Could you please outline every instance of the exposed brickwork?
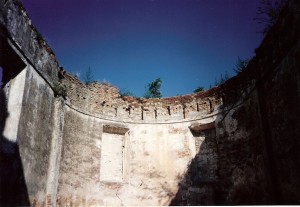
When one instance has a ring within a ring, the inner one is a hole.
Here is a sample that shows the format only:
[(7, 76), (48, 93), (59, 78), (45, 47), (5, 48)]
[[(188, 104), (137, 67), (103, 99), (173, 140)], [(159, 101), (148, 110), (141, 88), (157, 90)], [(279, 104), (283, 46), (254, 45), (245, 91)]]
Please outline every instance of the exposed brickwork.
[[(300, 100), (300, 26), (299, 3), (295, 0), (291, 0), (282, 13), (279, 22), (270, 31), (245, 70), (222, 85), (203, 92), (181, 96), (157, 99), (148, 99), (129, 97), (121, 97), (117, 88), (108, 84), (92, 83), (88, 85), (82, 83), (75, 77), (58, 68), (58, 64), (52, 51), (32, 25), (22, 5), (17, 0), (0, 1), (0, 43), (6, 47), (4, 54), (7, 59), (0, 61), (4, 74), (5, 85), (0, 94), (1, 115), (0, 119), (1, 133), (0, 181), (1, 187), (0, 204), (6, 205), (59, 206), (130, 205), (205, 205), (228, 204), (232, 205), (259, 204), (299, 204), (300, 192), (299, 134)], [(120, 179), (116, 182), (102, 182), (100, 178), (102, 149), (106, 147), (102, 141), (103, 132), (124, 136), (117, 152), (121, 163), (118, 167)], [(17, 87), (21, 79), (24, 81), (24, 95), (20, 95), (21, 114), (18, 122), (16, 142), (2, 135), (6, 125), (14, 126), (8, 117), (8, 107), (15, 94), (10, 94), (10, 87)], [(67, 100), (55, 99), (53, 84), (59, 81), (68, 87)], [(16, 78), (22, 72), (24, 79)], [(54, 145), (61, 142), (61, 148)], [(57, 151), (57, 156), (51, 156)], [(54, 106), (58, 102), (59, 107)]]
[(89, 85), (81, 83), (78, 78), (66, 73), (61, 78), (62, 83), (68, 87), (68, 100), (71, 105), (88, 113), (93, 114), (98, 114), (107, 118), (128, 121), (160, 122), (161, 121), (173, 121), (185, 119), (197, 119), (208, 115), (217, 110), (216, 106), (221, 104), (221, 100), (218, 94), (218, 88), (216, 87), (204, 92), (200, 92), (200, 93), (174, 97), (157, 99), (150, 99), (130, 97), (121, 97), (117, 88), (108, 84), (102, 84), (94, 82)]

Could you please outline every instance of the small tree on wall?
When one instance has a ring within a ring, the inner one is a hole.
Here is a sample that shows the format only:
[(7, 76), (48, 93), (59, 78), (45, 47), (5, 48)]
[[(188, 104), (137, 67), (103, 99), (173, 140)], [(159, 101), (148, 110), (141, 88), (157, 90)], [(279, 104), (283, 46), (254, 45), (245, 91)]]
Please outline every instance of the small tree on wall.
[(53, 87), (54, 95), (56, 98), (61, 97), (63, 97), (65, 100), (67, 96), (67, 90), (68, 92), (67, 86), (59, 82), (55, 82)]
[(85, 73), (83, 79), (84, 77), (84, 80), (85, 84), (90, 85), (93, 80), (93, 76), (91, 68), (89, 67), (87, 71)]
[(204, 91), (204, 87), (200, 86), (196, 88), (193, 92), (195, 93)]
[(146, 98), (161, 98), (162, 96), (161, 91), (160, 93), (160, 89), (162, 82), (163, 81), (159, 78), (156, 79), (152, 82), (147, 85), (146, 90), (144, 96)]
[(134, 97), (134, 94), (132, 92), (125, 88), (124, 88), (120, 90), (119, 93), (121, 97), (127, 96), (131, 96)]

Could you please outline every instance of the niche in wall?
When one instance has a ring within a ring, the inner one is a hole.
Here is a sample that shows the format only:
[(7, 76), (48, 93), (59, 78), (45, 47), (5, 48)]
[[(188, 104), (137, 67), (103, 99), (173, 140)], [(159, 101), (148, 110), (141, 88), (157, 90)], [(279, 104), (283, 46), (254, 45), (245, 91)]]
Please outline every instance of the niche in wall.
[(103, 125), (102, 144), (101, 150), (100, 173), (100, 181), (107, 182), (123, 182), (125, 178), (126, 170), (126, 156), (127, 144), (126, 144), (129, 133), (129, 129), (121, 126)]

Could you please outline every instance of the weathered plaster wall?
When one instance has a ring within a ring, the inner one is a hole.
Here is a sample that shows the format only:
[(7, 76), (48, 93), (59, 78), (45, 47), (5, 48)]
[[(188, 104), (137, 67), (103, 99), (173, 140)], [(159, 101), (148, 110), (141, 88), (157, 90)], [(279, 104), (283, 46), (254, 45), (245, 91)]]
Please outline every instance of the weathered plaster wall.
[[(61, 162), (59, 178), (58, 205), (69, 205), (74, 202), (78, 205), (90, 205), (94, 204), (107, 205), (168, 205), (178, 190), (178, 184), (185, 175), (187, 167), (196, 154), (195, 138), (188, 127), (193, 124), (198, 125), (208, 123), (212, 123), (214, 129), (214, 121), (217, 116), (222, 99), (217, 95), (218, 88), (214, 88), (206, 92), (162, 99), (143, 99), (131, 97), (121, 97), (116, 87), (106, 84), (100, 84), (95, 82), (89, 85), (83, 84), (76, 78), (60, 69), (60, 81), (69, 89), (66, 102)], [(103, 135), (105, 126), (129, 130), (124, 139), (124, 147), (121, 151), (112, 145), (104, 146)], [(113, 161), (105, 158), (105, 164), (102, 156), (107, 156), (107, 150), (112, 157), (123, 152), (123, 180), (116, 178), (108, 179), (109, 170), (101, 168), (101, 164), (111, 170), (111, 174), (117, 175), (122, 172), (114, 172), (119, 159)], [(198, 149), (205, 138), (197, 140)], [(207, 155), (216, 154), (208, 150)], [(204, 177), (210, 176), (208, 172)]]
[[(1, 51), (0, 65), (4, 70), (4, 87), (0, 92), (1, 119), (0, 126), (1, 137), (0, 178), (0, 204), (37, 206), (42, 205), (64, 206), (75, 205), (83, 206), (102, 205), (192, 205), (236, 204), (299, 204), (300, 180), (299, 146), (300, 84), (299, 66), (300, 52), (300, 28), (299, 1), (291, 0), (282, 13), (280, 20), (270, 31), (245, 70), (219, 87), (213, 88), (205, 92), (161, 99), (143, 99), (120, 96), (116, 87), (105, 84), (93, 83), (89, 85), (83, 84), (76, 78), (59, 69), (53, 53), (33, 26), (24, 9), (18, 1), (0, 0), (0, 46), (5, 48)], [(58, 81), (67, 86), (68, 91), (66, 100), (54, 97), (54, 84)], [(111, 176), (108, 169), (113, 158), (118, 161), (111, 165), (114, 171)], [(23, 90), (17, 90), (19, 95), (10, 92), (24, 84)], [(114, 144), (109, 144), (108, 139), (114, 139)], [(18, 110), (13, 111), (14, 104)], [(12, 117), (8, 119), (10, 110)]]
[[(52, 89), (47, 83), (26, 60), (18, 50), (10, 43), (6, 45), (14, 50), (18, 59), (12, 61), (24, 62), (20, 68), (7, 67), (7, 60), (2, 60), (5, 84), (1, 90), (2, 95), (0, 100), (3, 104), (1, 108), (1, 114), (7, 114), (3, 116), (1, 132), (1, 204), (6, 205), (32, 205), (46, 203), (48, 173), (51, 148), (51, 142), (55, 128), (53, 127), (54, 107), (54, 98)], [(11, 76), (13, 70), (15, 70), (15, 76)]]
[[(1, 108), (1, 114), (5, 114), (1, 124), (1, 178), (0, 176), (1, 191), (0, 195), (1, 205), (17, 206), (38, 205), (45, 205), (49, 199), (46, 199), (47, 194), (51, 196), (57, 189), (50, 190), (52, 166), (50, 165), (52, 146), (52, 138), (55, 138), (55, 133), (56, 129), (54, 126), (55, 115), (54, 94), (52, 88), (53, 83), (58, 80), (57, 74), (58, 66), (53, 53), (33, 26), (24, 9), (18, 1), (0, 1), (0, 64), (3, 69), (3, 81), (4, 85), (1, 91), (1, 101), (3, 104)], [(8, 126), (15, 126), (9, 130)], [(12, 90), (17, 87), (19, 90)]]
[(23, 164), (25, 179), (32, 206), (36, 202), (43, 203), (46, 199), (46, 189), (49, 164), (49, 159), (51, 147), (52, 134), (54, 129), (53, 125), (54, 109), (54, 99), (52, 90), (36, 72), (30, 66), (27, 71), (23, 102), (23, 108), (19, 125), (18, 138), (18, 143), (21, 159)]
[[(94, 204), (107, 205), (168, 205), (178, 189), (178, 183), (186, 172), (187, 166), (196, 153), (195, 141), (193, 135), (189, 129), (191, 122), (185, 122), (164, 124), (146, 123), (130, 123), (104, 120), (100, 118), (95, 118), (72, 109), (66, 106), (62, 156), (60, 171), (58, 198), (58, 204), (63, 206), (72, 204), (79, 205), (90, 205)], [(103, 126), (109, 126), (129, 130), (124, 145), (124, 172), (123, 181), (119, 182), (102, 182), (100, 177), (101, 171), (101, 153), (102, 143)], [(214, 117), (193, 122), (200, 123), (212, 122)], [(203, 140), (199, 140), (197, 145), (201, 145)]]
[(32, 24), (23, 6), (19, 1), (5, 0), (0, 0), (0, 21), (1, 35), (11, 40), (11, 41), (20, 51), (26, 60), (32, 65), (34, 65), (35, 69), (41, 74), (44, 79), (46, 79), (49, 83), (53, 84), (57, 79), (58, 64), (56, 60), (53, 52), (44, 40), (40, 34), (35, 28)]
[[(189, 164), (186, 172), (178, 184), (178, 190), (171, 202), (170, 205), (216, 205), (216, 185), (219, 179), (218, 176), (218, 150), (216, 138), (216, 131), (214, 125), (210, 124), (203, 124), (199, 125), (196, 125), (196, 127), (190, 127), (192, 133), (195, 141), (196, 155)], [(199, 131), (199, 126), (206, 126)]]

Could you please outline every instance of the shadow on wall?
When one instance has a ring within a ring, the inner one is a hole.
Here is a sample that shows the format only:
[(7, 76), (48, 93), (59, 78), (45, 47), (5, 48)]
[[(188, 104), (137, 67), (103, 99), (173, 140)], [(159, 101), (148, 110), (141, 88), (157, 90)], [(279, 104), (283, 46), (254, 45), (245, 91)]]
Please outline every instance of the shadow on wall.
[(215, 128), (211, 128), (200, 132), (191, 131), (195, 139), (197, 154), (191, 162), (187, 171), (184, 177), (179, 184), (179, 189), (176, 195), (173, 199), (170, 204), (172, 206), (205, 205), (216, 205), (218, 204), (217, 173), (217, 148)]
[(4, 91), (2, 87), (0, 89), (0, 206), (30, 206), (29, 198), (25, 181), (23, 168), (17, 142), (13, 142), (3, 135), (6, 121), (9, 115), (7, 107), (7, 99)]
[[(260, 134), (259, 125), (255, 126), (256, 120), (256, 112), (252, 102), (250, 100), (241, 107), (235, 109), (223, 119), (222, 115), (215, 120), (217, 124), (213, 124), (210, 128), (203, 128), (203, 125), (199, 125), (194, 128), (190, 127), (192, 133), (194, 137), (197, 151), (197, 154), (190, 164), (186, 174), (179, 184), (179, 190), (170, 205), (178, 205), (182, 206), (191, 205), (245, 205), (272, 204), (270, 199), (266, 181), (262, 140)], [(215, 136), (218, 129), (219, 137)]]

